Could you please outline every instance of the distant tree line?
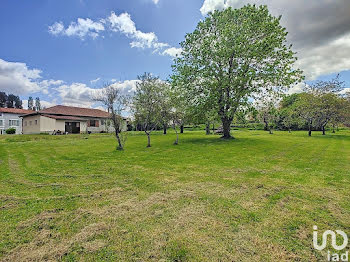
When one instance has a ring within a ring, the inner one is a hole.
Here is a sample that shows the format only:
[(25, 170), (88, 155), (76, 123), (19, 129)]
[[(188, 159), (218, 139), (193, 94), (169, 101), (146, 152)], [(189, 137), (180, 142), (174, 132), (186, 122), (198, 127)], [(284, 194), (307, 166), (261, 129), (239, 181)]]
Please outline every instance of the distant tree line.
[[(11, 94), (7, 94), (4, 92), (0, 91), (0, 108), (12, 108), (23, 109), (23, 103), (19, 96), (17, 95)], [(43, 109), (41, 105), (40, 98), (38, 97), (35, 98), (35, 101), (31, 95), (28, 99), (28, 110), (38, 111)]]
[(38, 111), (42, 109), (40, 99), (41, 98), (37, 97), (35, 99), (35, 105), (34, 102), (33, 97), (30, 96), (28, 99), (28, 110)]
[(349, 126), (350, 122), (350, 96), (341, 92), (345, 87), (344, 82), (340, 81), (339, 76), (329, 81), (318, 81), (310, 85), (306, 85), (302, 93), (288, 95), (272, 96), (259, 100), (260, 103), (252, 103), (250, 108), (246, 108), (241, 118), (235, 118), (235, 124), (242, 125), (260, 122), (265, 130), (273, 134), (273, 129), (286, 130), (308, 130), (309, 137), (315, 129), (323, 132), (323, 136), (326, 132), (326, 128), (330, 127), (333, 133), (339, 125)]
[(7, 107), (8, 108), (16, 108), (21, 109), (23, 108), (22, 104), (22, 100), (17, 96), (13, 94), (8, 94), (8, 95), (4, 92), (0, 92), (0, 107), (3, 108)]

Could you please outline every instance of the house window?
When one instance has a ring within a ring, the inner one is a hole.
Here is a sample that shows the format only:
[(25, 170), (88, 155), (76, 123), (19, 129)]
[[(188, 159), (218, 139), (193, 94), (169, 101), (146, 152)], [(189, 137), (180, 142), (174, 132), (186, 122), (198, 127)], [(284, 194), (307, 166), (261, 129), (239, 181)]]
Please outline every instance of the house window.
[(89, 126), (92, 127), (96, 127), (97, 126), (96, 122), (98, 121), (96, 120), (89, 120)]
[(19, 120), (9, 120), (9, 126), (19, 126)]
[(101, 125), (105, 125), (105, 120), (101, 119)]
[(4, 126), (4, 120), (0, 119), (0, 126)]
[(27, 126), (27, 121), (24, 121), (24, 126)]
[(32, 121), (29, 121), (29, 125), (31, 126), (32, 125)]
[(39, 124), (38, 123), (38, 120), (35, 120), (35, 125)]

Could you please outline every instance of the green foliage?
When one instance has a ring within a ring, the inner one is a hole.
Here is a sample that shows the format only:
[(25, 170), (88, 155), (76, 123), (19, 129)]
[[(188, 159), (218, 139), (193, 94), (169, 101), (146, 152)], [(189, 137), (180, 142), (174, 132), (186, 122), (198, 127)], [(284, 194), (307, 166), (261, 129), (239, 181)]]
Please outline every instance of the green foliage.
[(300, 95), (301, 94), (296, 93), (294, 94), (284, 96), (280, 104), (281, 109), (282, 109), (293, 106), (298, 99)]
[(286, 43), (287, 30), (280, 25), (280, 17), (275, 17), (270, 14), (266, 6), (247, 5), (239, 9), (228, 8), (222, 11), (211, 12), (203, 21), (199, 22), (194, 32), (186, 35), (185, 40), (181, 44), (183, 52), (174, 62), (172, 79), (175, 86), (183, 91), (188, 93), (191, 98), (191, 104), (201, 107), (209, 105), (215, 111), (222, 121), (224, 128), (224, 136), (229, 136), (229, 127), (239, 107), (247, 102), (249, 98), (265, 90), (272, 90), (272, 87), (286, 87), (303, 79), (301, 70), (294, 70), (293, 65), (296, 60), (295, 54)]
[(169, 84), (160, 80), (158, 77), (153, 76), (149, 73), (145, 73), (138, 77), (139, 81), (136, 85), (136, 90), (133, 99), (133, 111), (135, 118), (135, 122), (139, 125), (141, 125), (142, 129), (146, 134), (148, 139), (148, 143), (147, 147), (151, 147), (150, 139), (150, 135), (152, 131), (156, 130), (158, 126), (163, 126), (169, 120), (170, 116), (170, 93)]
[(7, 135), (8, 134), (15, 134), (16, 133), (16, 129), (14, 128), (10, 128), (5, 131)]
[(153, 131), (159, 123), (161, 125), (161, 101), (160, 96), (162, 89), (163, 84), (158, 77), (154, 77), (149, 73), (145, 73), (137, 78), (140, 80), (137, 84), (135, 94), (133, 98), (133, 107), (135, 118), (137, 122), (142, 124), (144, 131)]
[(348, 112), (347, 100), (340, 95), (338, 92), (344, 88), (343, 83), (339, 79), (339, 75), (335, 78), (328, 81), (318, 81), (306, 87), (306, 93), (299, 94), (294, 104), (295, 110), (300, 119), (299, 123), (302, 125), (306, 122), (309, 128), (309, 135), (311, 135), (311, 129), (322, 129), (324, 134), (327, 125), (330, 123), (334, 126), (340, 123), (346, 123)]
[(34, 105), (34, 101), (32, 96), (31, 95), (28, 99), (28, 110), (33, 110)]

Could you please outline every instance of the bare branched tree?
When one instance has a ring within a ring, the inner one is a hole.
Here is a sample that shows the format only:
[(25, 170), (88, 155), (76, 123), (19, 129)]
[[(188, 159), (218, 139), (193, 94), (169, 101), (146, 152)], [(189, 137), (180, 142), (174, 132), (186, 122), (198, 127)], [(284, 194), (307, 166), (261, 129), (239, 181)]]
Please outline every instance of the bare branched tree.
[(101, 102), (107, 109), (110, 114), (110, 118), (113, 126), (116, 138), (118, 143), (117, 150), (123, 150), (127, 137), (125, 132), (123, 132), (124, 120), (122, 116), (122, 112), (127, 108), (129, 99), (127, 96), (122, 94), (121, 90), (115, 87), (108, 83), (106, 83), (101, 91), (94, 97), (94, 101)]
[(157, 125), (161, 125), (161, 97), (162, 89), (165, 84), (157, 77), (152, 76), (150, 73), (145, 73), (138, 77), (139, 81), (136, 85), (136, 89), (135, 94), (133, 98), (133, 109), (136, 122), (142, 125), (142, 128), (146, 135), (148, 140), (147, 147), (151, 147), (151, 140), (150, 135), (152, 131), (156, 129)]

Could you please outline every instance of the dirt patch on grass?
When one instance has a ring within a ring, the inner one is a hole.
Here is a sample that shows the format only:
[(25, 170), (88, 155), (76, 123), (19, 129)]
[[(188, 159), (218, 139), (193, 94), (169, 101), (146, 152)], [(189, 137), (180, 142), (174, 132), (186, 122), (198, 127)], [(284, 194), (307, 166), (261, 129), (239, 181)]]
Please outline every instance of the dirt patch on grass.
[[(12, 250), (9, 254), (4, 257), (3, 261), (56, 261), (62, 258), (66, 254), (68, 253), (73, 246), (78, 244), (85, 248), (89, 252), (94, 252), (106, 245), (102, 240), (94, 240), (94, 238), (103, 234), (108, 231), (109, 227), (104, 223), (94, 223), (84, 227), (81, 231), (69, 238), (62, 239), (61, 235), (48, 229), (43, 229), (39, 230), (35, 238), (29, 243), (18, 247)], [(41, 218), (45, 217), (46, 220), (49, 216), (41, 214)]]
[(105, 241), (101, 240), (94, 240), (94, 241), (83, 243), (82, 246), (87, 252), (91, 253), (95, 252), (99, 250), (107, 245)]
[(21, 169), (20, 166), (17, 161), (16, 162), (13, 158), (9, 157), (8, 160), (8, 166), (10, 171), (11, 169), (11, 173), (16, 174), (17, 174), (21, 173)]
[[(140, 200), (140, 198), (136, 196), (132, 197), (129, 197), (124, 201), (118, 204), (114, 204), (102, 207), (103, 208), (87, 210), (98, 217), (102, 216), (106, 216), (114, 218), (124, 216), (133, 216), (140, 212), (144, 212), (150, 208), (155, 205), (165, 205), (171, 201), (174, 201), (183, 198), (195, 198), (195, 192), (186, 190), (177, 190), (167, 193), (155, 193), (151, 195), (145, 199)], [(110, 201), (120, 202), (120, 194), (114, 194), (112, 193), (107, 196)]]
[(30, 227), (34, 225), (39, 229), (48, 229), (51, 221), (59, 215), (59, 211), (61, 210), (53, 209), (55, 210), (48, 210), (41, 213), (25, 221), (19, 223), (17, 227), (19, 230)]
[(19, 202), (15, 200), (9, 199), (7, 200), (5, 200), (4, 203), (1, 204), (0, 209), (0, 210), (3, 209), (7, 209), (16, 208), (19, 204)]

